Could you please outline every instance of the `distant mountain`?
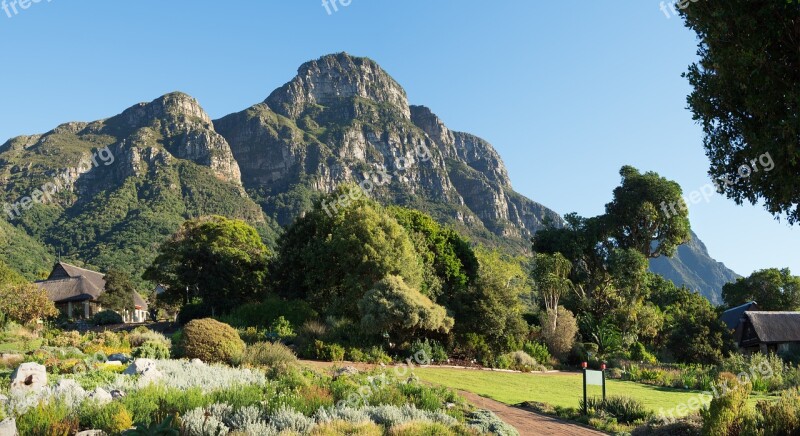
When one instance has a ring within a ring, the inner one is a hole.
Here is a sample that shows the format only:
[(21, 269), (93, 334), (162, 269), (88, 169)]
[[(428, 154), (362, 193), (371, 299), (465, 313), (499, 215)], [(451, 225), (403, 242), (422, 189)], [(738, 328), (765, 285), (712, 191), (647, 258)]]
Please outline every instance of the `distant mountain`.
[(679, 285), (683, 285), (699, 292), (715, 304), (722, 304), (721, 291), (724, 284), (736, 281), (740, 276), (728, 268), (722, 263), (718, 262), (711, 258), (704, 243), (692, 232), (692, 240), (678, 248), (676, 255), (672, 258), (657, 258), (651, 260), (650, 265), (652, 271), (661, 275)]
[[(140, 103), (111, 118), (90, 123), (68, 123), (42, 135), (16, 137), (0, 146), (0, 202), (15, 203), (53, 180), (64, 180), (63, 187), (46, 204), (36, 204), (9, 225), (2, 223), (9, 240), (0, 240), (0, 258), (33, 275), (32, 264), (51, 262), (55, 251), (98, 268), (120, 267), (137, 276), (154, 258), (157, 245), (173, 233), (183, 220), (211, 213), (248, 220), (272, 246), (281, 228), (310, 207), (314, 198), (344, 182), (361, 183), (377, 201), (418, 208), (467, 234), (475, 241), (520, 253), (530, 250), (530, 237), (547, 223), (562, 224), (560, 215), (514, 191), (502, 160), (490, 143), (469, 133), (451, 131), (428, 107), (409, 105), (404, 89), (374, 61), (341, 53), (302, 64), (296, 77), (250, 108), (212, 121), (196, 100), (182, 93), (168, 94), (149, 103)], [(664, 276), (702, 291), (716, 302), (722, 280), (736, 275), (713, 261), (698, 240), (682, 248), (674, 260), (653, 262)], [(27, 241), (34, 247), (25, 261), (10, 256), (10, 239)], [(97, 162), (97, 154), (113, 156), (113, 163)]]

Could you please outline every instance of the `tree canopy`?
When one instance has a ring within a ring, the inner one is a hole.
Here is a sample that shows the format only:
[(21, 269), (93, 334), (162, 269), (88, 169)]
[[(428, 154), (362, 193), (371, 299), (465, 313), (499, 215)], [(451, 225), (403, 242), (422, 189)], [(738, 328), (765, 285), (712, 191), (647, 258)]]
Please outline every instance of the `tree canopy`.
[(730, 308), (752, 301), (757, 302), (760, 310), (775, 311), (794, 311), (800, 309), (800, 277), (792, 275), (789, 269), (780, 269), (773, 268), (757, 271), (745, 278), (740, 278), (734, 283), (727, 284), (723, 287), (722, 294), (723, 299)]
[(243, 221), (217, 216), (209, 216), (188, 221), (183, 224), (175, 235), (161, 245), (158, 256), (144, 274), (145, 279), (165, 285), (167, 290), (160, 298), (170, 301), (182, 301), (187, 304), (198, 298), (210, 308), (225, 311), (246, 302), (256, 300), (263, 295), (263, 289), (269, 252), (256, 230)]
[(719, 188), (738, 204), (748, 201), (755, 205), (761, 199), (767, 211), (777, 216), (785, 215), (791, 224), (800, 219), (800, 141), (800, 2), (776, 0), (727, 0), (723, 5), (718, 2), (697, 2), (681, 10), (686, 26), (697, 33), (699, 62), (692, 64), (685, 75), (693, 89), (687, 100), (694, 118), (703, 126), (705, 151), (710, 161), (709, 175), (714, 179), (727, 181), (718, 183)]
[(135, 306), (134, 299), (134, 295), (135, 289), (129, 275), (117, 269), (110, 269), (104, 278), (106, 282), (105, 291), (100, 297), (99, 302), (103, 307), (117, 312), (121, 312), (127, 310), (134, 310)]

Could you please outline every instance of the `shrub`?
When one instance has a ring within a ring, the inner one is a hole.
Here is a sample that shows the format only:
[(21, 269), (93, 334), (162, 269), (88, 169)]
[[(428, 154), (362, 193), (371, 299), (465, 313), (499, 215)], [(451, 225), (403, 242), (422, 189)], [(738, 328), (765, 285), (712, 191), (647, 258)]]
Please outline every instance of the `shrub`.
[(382, 428), (376, 424), (371, 422), (359, 422), (353, 423), (342, 420), (337, 420), (315, 427), (310, 434), (312, 436), (332, 436), (349, 435), (372, 436), (383, 436), (384, 432)]
[(245, 345), (239, 336), (237, 331), (230, 326), (209, 318), (190, 321), (184, 328), (181, 339), (181, 348), (185, 358), (197, 358), (205, 362), (217, 362), (232, 363), (239, 359), (244, 351)]
[(17, 428), (20, 435), (62, 436), (69, 434), (74, 434), (79, 429), (79, 423), (78, 419), (72, 416), (70, 409), (67, 405), (59, 401), (52, 401), (48, 403), (41, 402), (36, 406), (29, 409), (17, 419)]
[(183, 306), (180, 310), (177, 317), (177, 322), (183, 326), (193, 320), (206, 318), (212, 315), (211, 308), (202, 303), (191, 303)]
[[(596, 397), (591, 397), (587, 399), (586, 405), (588, 410), (597, 413), (604, 413), (613, 416), (620, 422), (628, 424), (646, 420), (653, 416), (652, 412), (647, 409), (641, 401), (632, 398), (621, 396), (609, 396), (606, 400)], [(584, 405), (582, 399), (580, 403), (581, 409)]]
[(500, 436), (512, 436), (520, 434), (515, 429), (498, 418), (493, 412), (486, 410), (479, 410), (470, 414), (468, 421), (468, 425), (482, 434), (490, 433)]
[(456, 432), (452, 430), (447, 426), (440, 423), (423, 422), (417, 421), (410, 422), (395, 426), (390, 428), (387, 434), (390, 436), (415, 436), (424, 435), (451, 436), (457, 436)]
[(225, 322), (233, 326), (240, 327), (244, 327), (253, 326), (259, 328), (269, 328), (274, 321), (280, 317), (282, 317), (289, 321), (292, 325), (301, 326), (307, 321), (316, 317), (316, 313), (307, 302), (300, 300), (286, 300), (276, 297), (269, 297), (262, 302), (258, 303), (250, 303), (242, 305), (233, 310), (226, 315), (219, 317), (220, 321)]
[(630, 353), (630, 359), (636, 361), (651, 364), (656, 364), (657, 360), (655, 356), (647, 351), (644, 345), (639, 342), (635, 342), (631, 348)]
[(525, 352), (539, 363), (546, 366), (550, 364), (552, 358), (546, 345), (538, 342), (529, 342), (524, 343), (523, 350)]
[(380, 347), (374, 346), (366, 351), (366, 359), (368, 363), (375, 364), (388, 364), (392, 362), (392, 358)]
[[(572, 349), (578, 329), (577, 322), (573, 314), (562, 306), (558, 306), (556, 314), (553, 309), (542, 316), (542, 336), (550, 351), (554, 356), (560, 360), (564, 360)], [(552, 320), (555, 315), (557, 321), (553, 327)]]
[(277, 340), (286, 340), (296, 337), (295, 333), (291, 323), (285, 318), (285, 317), (281, 316), (271, 323), (268, 334), (269, 339), (274, 341)]
[(266, 338), (266, 332), (263, 331), (251, 326), (244, 329), (237, 329), (241, 339), (248, 345), (255, 344), (262, 341)]
[(148, 341), (143, 344), (139, 347), (133, 349), (132, 353), (132, 357), (137, 358), (162, 359), (170, 359), (170, 348), (162, 342)]
[(280, 371), (284, 371), (296, 363), (297, 359), (293, 352), (286, 346), (280, 343), (260, 342), (246, 348), (241, 362), (254, 366), (263, 366)]
[(366, 354), (360, 349), (351, 347), (346, 350), (345, 356), (346, 360), (354, 362), (366, 362), (367, 358)]
[(161, 333), (152, 331), (144, 327), (138, 327), (128, 335), (128, 340), (132, 348), (133, 347), (139, 347), (148, 342), (157, 342), (162, 344), (169, 348), (172, 344), (171, 340), (167, 338)]
[(326, 344), (321, 341), (315, 341), (315, 347), (317, 351), (316, 356), (319, 360), (331, 361), (335, 362), (344, 360), (345, 353), (345, 349), (341, 345), (335, 344)]
[(696, 415), (669, 422), (658, 422), (658, 420), (653, 420), (636, 428), (631, 432), (631, 436), (700, 436), (702, 424)]
[(497, 361), (502, 361), (504, 365), (503, 369), (510, 369), (525, 372), (547, 370), (543, 366), (537, 363), (536, 360), (523, 351), (514, 351), (516, 352), (507, 353), (499, 357)]
[(745, 424), (746, 428), (745, 434), (759, 435), (794, 435), (800, 433), (800, 392), (796, 387), (783, 393), (778, 401), (759, 401), (756, 406), (757, 415), (756, 419)]
[(485, 366), (489, 366), (494, 359), (494, 356), (487, 342), (485, 337), (474, 333), (468, 333), (465, 338), (464, 351), (465, 356), (469, 359), (475, 359), (480, 362)]
[(113, 311), (109, 310), (106, 310), (96, 313), (92, 319), (92, 323), (96, 325), (103, 325), (122, 324), (123, 320), (121, 315)]
[(111, 434), (118, 434), (130, 428), (133, 424), (132, 416), (122, 403), (116, 401), (100, 406), (87, 406), (82, 412), (82, 424), (90, 428), (99, 429)]
[(746, 403), (752, 389), (751, 383), (738, 383), (736, 378), (732, 374), (724, 373), (720, 375), (720, 385), (726, 385), (730, 388), (727, 394), (715, 397), (711, 402), (708, 408), (701, 409), (700, 413), (703, 420), (702, 433), (708, 435), (739, 435), (747, 421), (751, 420), (752, 413)]

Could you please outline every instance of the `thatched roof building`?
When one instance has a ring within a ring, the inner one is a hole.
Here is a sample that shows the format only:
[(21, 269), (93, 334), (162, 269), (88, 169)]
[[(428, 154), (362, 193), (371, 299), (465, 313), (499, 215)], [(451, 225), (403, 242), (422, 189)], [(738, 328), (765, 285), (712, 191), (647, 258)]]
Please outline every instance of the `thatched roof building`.
[[(38, 286), (46, 291), (49, 297), (63, 313), (70, 317), (89, 318), (103, 309), (98, 301), (105, 289), (106, 282), (102, 273), (82, 268), (62, 262), (57, 262), (47, 280), (36, 282)], [(148, 304), (140, 294), (134, 292), (133, 299), (135, 310), (131, 313), (121, 314), (127, 322), (141, 322), (147, 319)]]
[(778, 312), (756, 311), (747, 311), (743, 313), (741, 322), (736, 330), (736, 339), (740, 348), (747, 351), (778, 352), (786, 350), (790, 346), (800, 344), (800, 312)]

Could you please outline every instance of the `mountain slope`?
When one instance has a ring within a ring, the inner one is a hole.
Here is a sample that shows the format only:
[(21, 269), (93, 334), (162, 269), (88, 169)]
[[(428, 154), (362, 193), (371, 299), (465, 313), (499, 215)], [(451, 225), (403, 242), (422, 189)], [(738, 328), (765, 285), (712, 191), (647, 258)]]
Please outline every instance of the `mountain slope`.
[(723, 264), (712, 259), (704, 243), (692, 232), (692, 241), (679, 247), (676, 254), (673, 258), (657, 258), (651, 260), (650, 267), (653, 272), (660, 274), (676, 283), (698, 291), (714, 304), (722, 304), (721, 291), (724, 284), (735, 281), (740, 276), (728, 268)]
[[(404, 205), (426, 211), (442, 222), (449, 223), (478, 242), (520, 253), (530, 251), (530, 237), (546, 223), (561, 224), (560, 215), (514, 191), (502, 159), (489, 142), (468, 133), (451, 131), (428, 107), (410, 105), (402, 87), (374, 61), (341, 53), (302, 64), (296, 76), (253, 107), (212, 121), (196, 100), (182, 93), (169, 94), (148, 103), (140, 103), (109, 119), (86, 123), (68, 123), (44, 134), (14, 138), (0, 146), (0, 202), (16, 203), (39, 187), (56, 180), (64, 184), (52, 198), (25, 211), (9, 225), (2, 223), (8, 237), (33, 245), (30, 259), (11, 258), (0, 238), (0, 253), (29, 275), (50, 265), (37, 268), (33, 264), (51, 262), (55, 252), (99, 268), (122, 267), (138, 277), (155, 255), (157, 245), (170, 236), (185, 219), (214, 213), (252, 222), (270, 245), (284, 226), (310, 207), (314, 198), (344, 182), (362, 183), (369, 195), (381, 202)], [(714, 302), (722, 282), (736, 275), (710, 258), (698, 239), (682, 248), (675, 259), (654, 261), (653, 268), (675, 281), (703, 291)]]

